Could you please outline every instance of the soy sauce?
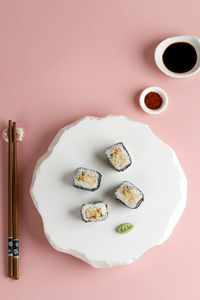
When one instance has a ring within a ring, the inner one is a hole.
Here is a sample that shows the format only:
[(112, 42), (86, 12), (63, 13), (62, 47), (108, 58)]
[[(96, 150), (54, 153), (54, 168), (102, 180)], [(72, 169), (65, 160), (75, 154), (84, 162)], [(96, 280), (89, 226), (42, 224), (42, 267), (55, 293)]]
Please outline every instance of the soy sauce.
[(197, 61), (197, 54), (195, 49), (190, 43), (184, 42), (177, 42), (168, 46), (164, 52), (162, 58), (165, 66), (171, 71), (177, 73), (184, 73), (190, 71), (195, 65)]

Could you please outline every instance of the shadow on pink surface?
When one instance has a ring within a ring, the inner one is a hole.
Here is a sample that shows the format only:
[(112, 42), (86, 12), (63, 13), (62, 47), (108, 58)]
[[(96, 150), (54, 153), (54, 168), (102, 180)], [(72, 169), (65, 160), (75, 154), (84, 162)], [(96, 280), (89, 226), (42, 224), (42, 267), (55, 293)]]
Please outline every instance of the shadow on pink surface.
[(159, 72), (160, 75), (160, 72), (156, 66), (155, 62), (154, 61), (154, 53), (156, 46), (166, 37), (161, 36), (161, 37), (156, 39), (156, 40), (151, 42), (151, 43), (146, 45), (142, 50), (141, 48), (141, 55), (144, 57), (142, 57), (146, 62), (149, 66), (149, 70), (152, 70), (152, 72)]

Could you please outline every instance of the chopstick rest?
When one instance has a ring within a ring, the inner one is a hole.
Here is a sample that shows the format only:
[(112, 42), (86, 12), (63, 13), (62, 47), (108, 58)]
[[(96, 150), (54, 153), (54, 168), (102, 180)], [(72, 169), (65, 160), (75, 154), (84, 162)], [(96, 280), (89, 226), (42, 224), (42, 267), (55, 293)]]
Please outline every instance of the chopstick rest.
[[(16, 138), (17, 142), (22, 142), (24, 138), (24, 129), (20, 127), (16, 127)], [(3, 131), (2, 138), (3, 136), (4, 141), (9, 142), (9, 127), (6, 127)]]

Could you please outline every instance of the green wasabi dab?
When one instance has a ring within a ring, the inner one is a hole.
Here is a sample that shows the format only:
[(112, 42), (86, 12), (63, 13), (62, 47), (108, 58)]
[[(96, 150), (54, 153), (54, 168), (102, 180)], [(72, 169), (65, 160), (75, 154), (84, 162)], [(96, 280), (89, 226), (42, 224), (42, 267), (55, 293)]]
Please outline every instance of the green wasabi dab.
[(130, 223), (124, 223), (120, 225), (116, 228), (116, 230), (117, 232), (121, 234), (123, 234), (127, 233), (133, 229), (134, 227), (134, 225)]

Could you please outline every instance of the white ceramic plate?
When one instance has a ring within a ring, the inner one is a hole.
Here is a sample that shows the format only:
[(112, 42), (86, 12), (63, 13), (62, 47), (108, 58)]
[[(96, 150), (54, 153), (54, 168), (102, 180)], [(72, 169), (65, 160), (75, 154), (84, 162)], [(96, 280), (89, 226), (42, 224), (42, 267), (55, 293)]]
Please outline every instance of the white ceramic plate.
[[(39, 159), (34, 172), (31, 188), (32, 199), (42, 218), (46, 236), (53, 247), (59, 251), (71, 254), (81, 259), (94, 267), (103, 268), (124, 264), (132, 263), (146, 250), (165, 241), (172, 232), (184, 209), (186, 201), (187, 185), (185, 176), (174, 151), (154, 135), (147, 125), (134, 122), (123, 116), (109, 116), (104, 118), (86, 117), (60, 130), (49, 147), (47, 153)], [(113, 193), (116, 187), (124, 180), (132, 181), (144, 194), (144, 201), (138, 209), (130, 209), (113, 198)], [(102, 175), (101, 187), (95, 192), (86, 191), (74, 188), (72, 184), (74, 170), (79, 166), (91, 168), (100, 171)], [(104, 151), (107, 147), (119, 141), (123, 142), (132, 157), (133, 164), (123, 172), (116, 172), (107, 162)], [(106, 221), (97, 223), (86, 223), (81, 220), (80, 213), (81, 204), (94, 200), (103, 200), (109, 205), (109, 216)], [(118, 234), (115, 229), (118, 225), (125, 222), (133, 223), (136, 227), (130, 232), (123, 235)]]

